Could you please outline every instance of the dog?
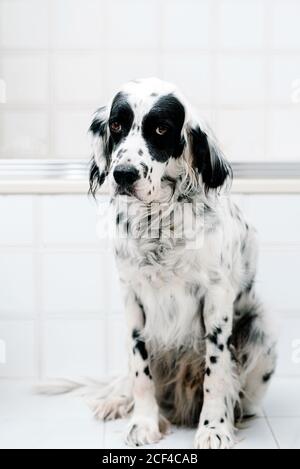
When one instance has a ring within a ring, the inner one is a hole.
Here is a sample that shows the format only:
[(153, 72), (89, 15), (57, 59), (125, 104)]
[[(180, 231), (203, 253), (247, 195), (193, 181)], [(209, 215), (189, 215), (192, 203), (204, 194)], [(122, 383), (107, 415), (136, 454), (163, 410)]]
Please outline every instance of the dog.
[(105, 182), (110, 193), (114, 224), (116, 228), (115, 253), (124, 299), (128, 329), (129, 374), (111, 383), (100, 391), (92, 406), (97, 418), (106, 420), (130, 416), (125, 442), (132, 447), (156, 443), (168, 432), (169, 424), (197, 427), (194, 443), (195, 449), (229, 449), (235, 444), (236, 426), (241, 419), (253, 416), (268, 388), (276, 366), (276, 340), (268, 321), (266, 312), (256, 293), (255, 283), (258, 251), (256, 231), (247, 223), (238, 207), (230, 200), (229, 194), (232, 177), (232, 171), (211, 131), (200, 121), (187, 101), (174, 85), (153, 78), (128, 82), (122, 87), (107, 106), (97, 110), (90, 128), (93, 153), (90, 175), (90, 189), (93, 195)]

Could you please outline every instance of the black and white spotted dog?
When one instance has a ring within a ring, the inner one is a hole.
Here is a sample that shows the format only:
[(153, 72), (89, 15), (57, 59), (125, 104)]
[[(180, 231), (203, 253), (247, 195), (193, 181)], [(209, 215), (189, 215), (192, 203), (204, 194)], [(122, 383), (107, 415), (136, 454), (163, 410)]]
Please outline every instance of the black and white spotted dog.
[(190, 106), (173, 85), (152, 78), (127, 83), (108, 105), (97, 112), (90, 129), (93, 143), (93, 159), (90, 177), (91, 190), (94, 194), (106, 179), (110, 191), (115, 223), (118, 228), (115, 249), (120, 278), (124, 293), (128, 326), (130, 370), (128, 376), (112, 383), (100, 392), (93, 404), (95, 415), (102, 419), (112, 419), (131, 415), (126, 441), (130, 445), (138, 446), (158, 442), (167, 431), (169, 423), (198, 426), (195, 438), (195, 448), (231, 448), (235, 441), (236, 420), (254, 415), (275, 370), (276, 345), (263, 308), (255, 294), (255, 279), (257, 259), (257, 243), (254, 229), (248, 225), (240, 211), (231, 201), (225, 189), (231, 179), (231, 169), (213, 138), (195, 116)]

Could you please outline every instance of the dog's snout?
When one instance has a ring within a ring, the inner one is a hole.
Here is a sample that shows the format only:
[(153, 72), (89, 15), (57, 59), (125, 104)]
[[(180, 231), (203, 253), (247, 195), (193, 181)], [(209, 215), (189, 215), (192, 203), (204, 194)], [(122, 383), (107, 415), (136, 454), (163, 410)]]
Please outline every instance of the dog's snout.
[(114, 178), (117, 184), (122, 187), (129, 187), (133, 185), (139, 178), (139, 173), (137, 169), (132, 165), (119, 165), (115, 168), (114, 173)]

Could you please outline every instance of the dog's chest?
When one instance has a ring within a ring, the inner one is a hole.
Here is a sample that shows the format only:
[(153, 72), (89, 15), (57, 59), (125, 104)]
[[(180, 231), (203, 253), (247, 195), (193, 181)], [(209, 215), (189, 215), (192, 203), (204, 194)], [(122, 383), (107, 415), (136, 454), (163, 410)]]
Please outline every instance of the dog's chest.
[(195, 285), (173, 278), (169, 285), (165, 284), (159, 288), (155, 288), (150, 284), (143, 281), (137, 284), (138, 290), (145, 313), (146, 317), (146, 323), (144, 331), (144, 336), (147, 342), (151, 344), (154, 349), (161, 349), (180, 348), (181, 346), (192, 347), (198, 342), (202, 336), (201, 323), (202, 307), (203, 303), (202, 300), (203, 290)]
[(143, 306), (146, 316), (146, 324), (144, 332), (145, 338), (155, 348), (165, 348), (187, 346), (193, 346), (202, 337), (201, 322), (201, 315), (202, 299), (205, 293), (205, 286), (207, 282), (207, 277), (204, 270), (200, 268), (201, 261), (200, 254), (186, 250), (183, 242), (174, 243), (169, 240), (127, 240), (123, 242), (119, 240), (117, 244), (117, 250), (119, 251), (118, 262), (121, 278), (128, 286), (134, 290)]

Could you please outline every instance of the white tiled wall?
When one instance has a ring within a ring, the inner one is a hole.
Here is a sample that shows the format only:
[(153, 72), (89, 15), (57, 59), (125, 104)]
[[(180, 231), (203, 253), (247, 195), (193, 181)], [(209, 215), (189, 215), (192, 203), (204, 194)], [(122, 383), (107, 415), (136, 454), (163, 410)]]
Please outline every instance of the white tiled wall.
[(156, 75), (177, 83), (216, 131), (229, 159), (236, 161), (260, 161), (265, 160), (300, 161), (300, 35), (299, 28), (300, 0), (0, 0), (0, 79), (6, 83), (6, 102), (0, 105), (0, 158), (22, 157), (63, 158), (87, 158), (89, 154), (86, 133), (92, 112), (106, 102), (111, 93), (123, 82), (133, 78)]
[[(6, 363), (0, 363), (0, 377), (34, 377), (85, 376), (98, 377), (107, 373), (113, 374), (125, 370), (127, 363), (125, 348), (125, 323), (120, 289), (111, 251), (105, 249), (96, 236), (97, 208), (94, 202), (83, 195), (70, 196), (0, 196), (0, 340), (6, 343)], [(273, 323), (278, 323), (280, 331), (280, 356), (278, 374), (283, 375), (300, 375), (300, 365), (293, 357), (296, 347), (300, 348), (300, 297), (299, 282), (300, 260), (300, 196), (241, 195), (235, 197), (250, 219), (259, 229), (261, 244), (261, 253), (258, 286), (270, 310)]]

